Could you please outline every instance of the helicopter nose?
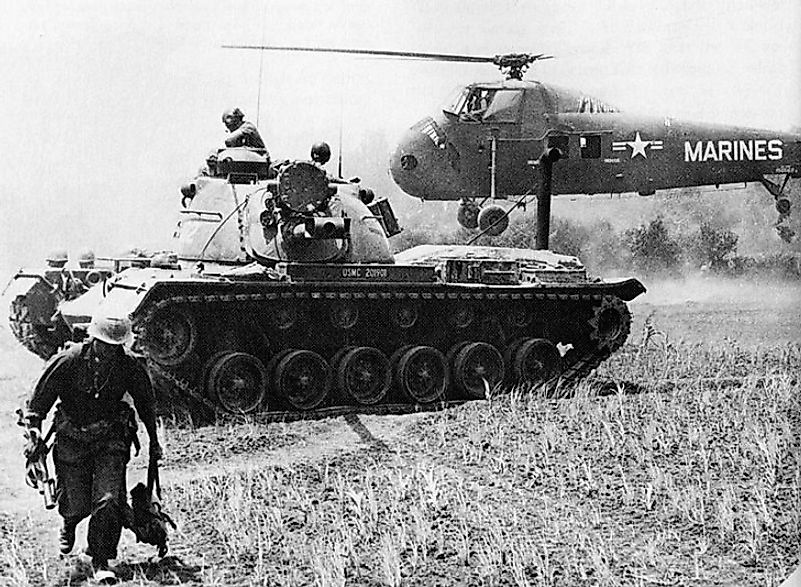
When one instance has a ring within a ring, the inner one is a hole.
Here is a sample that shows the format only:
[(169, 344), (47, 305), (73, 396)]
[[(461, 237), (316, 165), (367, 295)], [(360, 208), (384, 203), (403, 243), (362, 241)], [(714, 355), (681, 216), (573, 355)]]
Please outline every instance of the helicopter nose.
[(441, 127), (432, 118), (425, 118), (405, 132), (390, 158), (390, 172), (395, 183), (406, 193), (414, 197), (425, 199), (436, 193), (447, 190), (443, 183), (448, 184), (448, 169), (447, 138)]

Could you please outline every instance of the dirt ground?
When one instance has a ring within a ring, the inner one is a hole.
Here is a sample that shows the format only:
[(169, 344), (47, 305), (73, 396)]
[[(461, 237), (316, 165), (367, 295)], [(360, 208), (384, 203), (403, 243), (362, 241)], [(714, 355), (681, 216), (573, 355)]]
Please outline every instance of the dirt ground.
[[(271, 464), (313, 462), (373, 445), (393, 445), (403, 438), (404, 430), (425, 418), (425, 413), (400, 416), (367, 416), (270, 425), (268, 430), (247, 425), (225, 428), (213, 427), (196, 430), (171, 430), (166, 442), (162, 478), (165, 486), (196, 476)], [(801, 285), (775, 285), (699, 280), (674, 284), (647, 284), (650, 292), (630, 305), (635, 316), (631, 339), (638, 339), (647, 319), (661, 333), (674, 340), (710, 343), (728, 338), (743, 346), (801, 344)], [(21, 429), (16, 426), (15, 409), (19, 407), (42, 367), (43, 362), (17, 345), (4, 323), (0, 329), (0, 423), (0, 534), (8, 532), (9, 520), (24, 521), (28, 531), (21, 541), (34, 544), (44, 553), (56, 553), (60, 519), (55, 511), (45, 511), (39, 495), (24, 484)], [(128, 561), (145, 561), (154, 554), (153, 549), (135, 543), (132, 535), (126, 532), (121, 543), (121, 559)], [(179, 530), (172, 539), (172, 553), (191, 562), (193, 537), (184, 535)], [(129, 470), (129, 486), (145, 479), (147, 458), (145, 453), (133, 458)], [(85, 546), (85, 521), (79, 528), (76, 552)], [(202, 469), (186, 464), (203, 462)]]

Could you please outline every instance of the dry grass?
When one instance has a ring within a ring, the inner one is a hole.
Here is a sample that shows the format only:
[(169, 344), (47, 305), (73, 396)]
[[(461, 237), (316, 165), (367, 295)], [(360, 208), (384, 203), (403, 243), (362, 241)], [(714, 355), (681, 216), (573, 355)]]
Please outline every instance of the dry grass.
[(657, 584), (777, 584), (797, 565), (801, 541), (800, 447), (801, 398), (795, 377), (801, 362), (798, 347), (745, 351), (734, 345), (715, 348), (674, 346), (664, 343), (628, 347), (606, 370), (622, 379), (675, 387), (670, 391), (598, 397), (588, 383), (571, 399), (558, 401), (516, 393), (434, 415), (407, 431), (407, 439), (389, 451), (365, 450), (326, 461), (244, 470), (232, 475), (201, 478), (171, 489), (171, 503), (182, 503), (183, 532), (203, 537), (203, 552), (233, 576), (248, 576), (254, 583), (340, 585), (347, 584), (620, 585)]
[[(603, 367), (604, 375), (645, 386), (644, 393), (599, 396), (591, 381), (581, 385), (572, 399), (554, 400), (518, 391), (417, 419), (388, 448), (364, 444), (332, 457), (260, 465), (257, 458), (234, 470), (164, 478), (169, 484), (165, 497), (181, 529), (172, 538), (173, 551), (184, 560), (183, 572), (157, 574), (153, 568), (128, 568), (131, 584), (194, 582), (219, 585), (518, 585), (778, 585), (798, 565), (801, 546), (801, 398), (797, 377), (801, 364), (801, 349), (796, 346), (744, 349), (732, 343), (711, 347), (673, 343), (649, 326), (642, 335)], [(0, 573), (14, 585), (40, 584), (43, 570), (55, 565), (25, 543), (12, 527), (0, 534)], [(187, 441), (183, 430), (168, 442)]]

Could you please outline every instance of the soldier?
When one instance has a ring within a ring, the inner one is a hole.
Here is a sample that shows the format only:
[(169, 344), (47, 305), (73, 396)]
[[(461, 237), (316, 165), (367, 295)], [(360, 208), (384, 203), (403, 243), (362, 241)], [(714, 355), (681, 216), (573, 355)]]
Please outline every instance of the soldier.
[(313, 162), (317, 163), (319, 166), (323, 166), (331, 159), (331, 153), (330, 146), (325, 142), (320, 141), (312, 145), (310, 156)]
[(228, 147), (239, 147), (243, 146), (260, 149), (265, 149), (265, 145), (256, 127), (253, 123), (244, 120), (244, 116), (239, 108), (235, 108), (224, 111), (222, 115), (222, 121), (231, 134), (226, 139), (224, 144)]
[(122, 398), (128, 393), (149, 436), (150, 458), (158, 460), (163, 455), (156, 431), (154, 394), (146, 370), (123, 348), (132, 338), (130, 321), (126, 318), (116, 318), (100, 313), (93, 317), (87, 332), (90, 338), (59, 353), (46, 366), (26, 403), (25, 417), (29, 431), (29, 444), (34, 444), (41, 435), (41, 424), (58, 398), (53, 424), (55, 428), (54, 456), (59, 513), (64, 518), (60, 535), (60, 551), (66, 555), (73, 550), (77, 523), (90, 515), (86, 553), (91, 557), (95, 580), (114, 583), (116, 579), (107, 561), (116, 557), (126, 508), (126, 469), (132, 442), (136, 442), (136, 421), (133, 410)]

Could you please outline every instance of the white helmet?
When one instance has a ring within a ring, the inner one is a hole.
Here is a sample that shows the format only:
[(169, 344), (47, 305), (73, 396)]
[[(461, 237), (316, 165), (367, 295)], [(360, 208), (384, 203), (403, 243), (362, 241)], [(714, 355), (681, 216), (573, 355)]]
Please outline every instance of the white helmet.
[(92, 318), (91, 322), (87, 330), (89, 336), (109, 344), (116, 345), (129, 344), (133, 339), (132, 329), (130, 320), (125, 317), (116, 317), (110, 316), (100, 313), (96, 313)]

